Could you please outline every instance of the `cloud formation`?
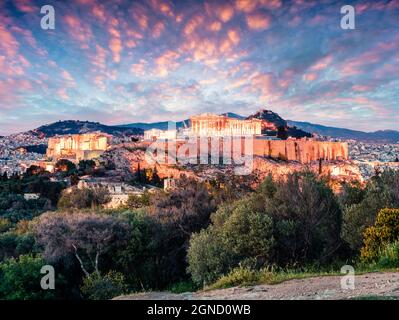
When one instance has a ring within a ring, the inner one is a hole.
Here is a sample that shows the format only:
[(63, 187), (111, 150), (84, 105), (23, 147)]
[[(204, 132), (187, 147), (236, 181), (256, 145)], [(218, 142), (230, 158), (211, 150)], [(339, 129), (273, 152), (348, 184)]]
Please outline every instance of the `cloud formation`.
[(146, 121), (179, 120), (201, 112), (235, 112), (247, 115), (262, 107), (271, 108), (285, 118), (312, 122), (369, 131), (380, 129), (399, 129), (398, 80), (399, 68), (399, 0), (350, 0), (356, 10), (356, 30), (341, 30), (340, 25), (340, 7), (348, 1), (225, 0), (178, 1), (166, 0), (132, 1), (124, 0), (94, 0), (46, 1), (54, 6), (56, 14), (56, 30), (41, 30), (40, 25), (42, 0), (5, 0), (0, 3), (0, 135), (30, 129), (42, 124), (64, 119), (92, 120), (112, 124)]

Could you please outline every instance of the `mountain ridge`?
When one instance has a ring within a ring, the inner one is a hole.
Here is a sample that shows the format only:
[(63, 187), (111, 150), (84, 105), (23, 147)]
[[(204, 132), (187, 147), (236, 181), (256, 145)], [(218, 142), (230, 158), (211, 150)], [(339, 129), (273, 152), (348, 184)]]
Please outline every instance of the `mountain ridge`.
[[(117, 125), (105, 125), (98, 122), (71, 120), (59, 121), (49, 124), (43, 125), (27, 132), (39, 137), (48, 138), (56, 135), (77, 134), (99, 131), (115, 135), (142, 135), (144, 130), (155, 129), (167, 130), (169, 122), (165, 121), (150, 123), (141, 122)], [(303, 121), (285, 120), (290, 127), (295, 127), (304, 131), (334, 138), (347, 139), (351, 139), (368, 142), (389, 143), (399, 143), (399, 131), (393, 130), (379, 130), (371, 132), (366, 132), (358, 130), (328, 126)], [(176, 124), (176, 128), (183, 128), (184, 124), (189, 125), (189, 119), (181, 121), (171, 122)], [(243, 119), (248, 118), (234, 113), (229, 112), (225, 114), (231, 117), (239, 119)]]

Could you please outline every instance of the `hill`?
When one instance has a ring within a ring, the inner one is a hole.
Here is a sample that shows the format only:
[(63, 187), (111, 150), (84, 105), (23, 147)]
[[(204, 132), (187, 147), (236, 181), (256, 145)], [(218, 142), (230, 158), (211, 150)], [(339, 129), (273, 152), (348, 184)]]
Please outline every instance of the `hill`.
[(67, 121), (60, 121), (50, 124), (43, 125), (36, 129), (32, 130), (32, 133), (35, 135), (44, 137), (48, 138), (56, 135), (79, 134), (94, 132), (99, 131), (110, 134), (118, 136), (119, 135), (138, 135), (143, 134), (143, 129), (135, 127), (114, 126), (110, 126), (106, 125), (96, 122), (85, 121), (65, 120)]
[(372, 142), (399, 143), (399, 131), (391, 130), (381, 130), (373, 132), (366, 132), (342, 128), (333, 127), (320, 125), (307, 122), (303, 122), (288, 120), (288, 125), (295, 126), (305, 131), (320, 134), (318, 135), (328, 136), (336, 138), (347, 139), (351, 139), (363, 141)]

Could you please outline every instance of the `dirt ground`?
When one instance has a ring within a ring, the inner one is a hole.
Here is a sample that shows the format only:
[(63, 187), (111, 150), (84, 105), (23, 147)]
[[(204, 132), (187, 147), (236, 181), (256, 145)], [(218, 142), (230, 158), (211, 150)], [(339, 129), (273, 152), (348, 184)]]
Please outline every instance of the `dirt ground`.
[(261, 300), (303, 300), (342, 299), (350, 299), (358, 297), (393, 297), (399, 300), (399, 272), (388, 272), (384, 273), (371, 273), (355, 276), (355, 287), (353, 290), (349, 289), (341, 289), (341, 276), (327, 276), (290, 280), (274, 285), (258, 285), (247, 287), (236, 287), (190, 293), (175, 294), (167, 292), (151, 292), (128, 295), (114, 298), (118, 300), (154, 300), (158, 299), (167, 300), (205, 300), (220, 299), (232, 300), (236, 299)]

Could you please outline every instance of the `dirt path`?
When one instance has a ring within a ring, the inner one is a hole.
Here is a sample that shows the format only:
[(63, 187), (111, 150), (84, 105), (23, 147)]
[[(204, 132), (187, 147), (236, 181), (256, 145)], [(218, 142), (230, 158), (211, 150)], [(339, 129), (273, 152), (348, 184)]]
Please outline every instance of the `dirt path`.
[(174, 294), (166, 292), (156, 292), (142, 293), (118, 297), (115, 299), (124, 300), (144, 300), (161, 299), (170, 300), (175, 299), (179, 300), (204, 299), (225, 299), (230, 300), (239, 299), (262, 300), (300, 300), (307, 299), (311, 300), (318, 299), (348, 299), (363, 296), (386, 296), (399, 298), (399, 272), (389, 272), (385, 273), (371, 273), (355, 276), (355, 290), (345, 290), (341, 289), (341, 276), (327, 276), (302, 279), (289, 280), (279, 284), (271, 285), (259, 285), (248, 287), (237, 287), (192, 293)]

